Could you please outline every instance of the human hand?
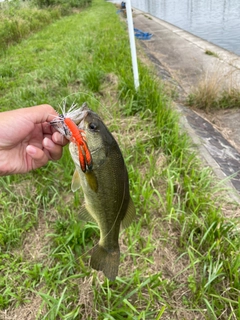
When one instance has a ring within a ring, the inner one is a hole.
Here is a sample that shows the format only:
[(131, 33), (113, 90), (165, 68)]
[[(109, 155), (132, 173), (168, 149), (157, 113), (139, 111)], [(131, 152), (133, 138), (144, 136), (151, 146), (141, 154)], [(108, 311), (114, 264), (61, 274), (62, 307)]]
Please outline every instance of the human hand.
[(49, 122), (57, 115), (56, 111), (49, 105), (40, 105), (32, 107), (14, 110), (0, 113), (0, 176), (27, 172), (45, 165), (50, 160), (57, 160), (61, 158), (62, 154), (62, 147), (67, 144), (68, 141), (59, 133), (52, 128)]

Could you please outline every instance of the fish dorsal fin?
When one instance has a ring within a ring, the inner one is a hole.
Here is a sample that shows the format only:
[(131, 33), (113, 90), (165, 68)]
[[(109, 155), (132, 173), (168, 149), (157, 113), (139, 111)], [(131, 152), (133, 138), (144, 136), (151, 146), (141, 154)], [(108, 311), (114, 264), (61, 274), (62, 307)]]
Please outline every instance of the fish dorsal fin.
[(72, 181), (71, 188), (73, 192), (77, 191), (80, 187), (81, 186), (80, 181), (80, 177), (79, 173), (77, 169), (75, 169), (72, 179)]
[(80, 210), (79, 217), (81, 220), (95, 223), (96, 225), (96, 221), (95, 220), (90, 214), (86, 208), (85, 205), (83, 205)]
[(122, 221), (122, 225), (121, 225), (123, 229), (127, 228), (136, 217), (136, 212), (134, 204), (131, 198), (132, 197), (130, 197), (127, 210), (125, 215)]
[(98, 183), (97, 178), (94, 171), (87, 171), (85, 174), (86, 179), (90, 188), (96, 193), (97, 193), (98, 189)]

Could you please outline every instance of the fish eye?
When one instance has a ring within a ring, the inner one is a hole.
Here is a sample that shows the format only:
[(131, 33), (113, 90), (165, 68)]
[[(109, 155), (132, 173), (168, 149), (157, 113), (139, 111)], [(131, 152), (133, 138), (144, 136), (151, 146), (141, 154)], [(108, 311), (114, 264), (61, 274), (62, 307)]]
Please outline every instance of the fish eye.
[(90, 130), (96, 130), (97, 129), (97, 125), (94, 123), (93, 122), (89, 123), (89, 126), (88, 126)]

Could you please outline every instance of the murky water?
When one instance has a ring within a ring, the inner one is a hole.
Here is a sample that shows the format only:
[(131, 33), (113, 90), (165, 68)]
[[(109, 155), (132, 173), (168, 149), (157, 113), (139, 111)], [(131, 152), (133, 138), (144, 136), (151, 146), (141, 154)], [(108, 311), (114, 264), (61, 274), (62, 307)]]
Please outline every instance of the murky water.
[(131, 0), (132, 6), (141, 10), (147, 12), (156, 17), (171, 23), (176, 26), (228, 50), (240, 55), (240, 0)]

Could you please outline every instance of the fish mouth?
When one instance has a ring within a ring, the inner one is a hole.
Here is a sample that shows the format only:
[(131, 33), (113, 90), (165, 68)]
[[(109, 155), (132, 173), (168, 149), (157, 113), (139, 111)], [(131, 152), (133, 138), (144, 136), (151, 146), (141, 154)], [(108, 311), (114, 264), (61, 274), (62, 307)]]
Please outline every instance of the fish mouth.
[(80, 130), (81, 128), (83, 131), (84, 127), (84, 120), (88, 114), (90, 110), (88, 107), (87, 103), (85, 102), (80, 108), (76, 109), (71, 113), (70, 112), (69, 116), (73, 122), (74, 121), (77, 126), (78, 126)]

